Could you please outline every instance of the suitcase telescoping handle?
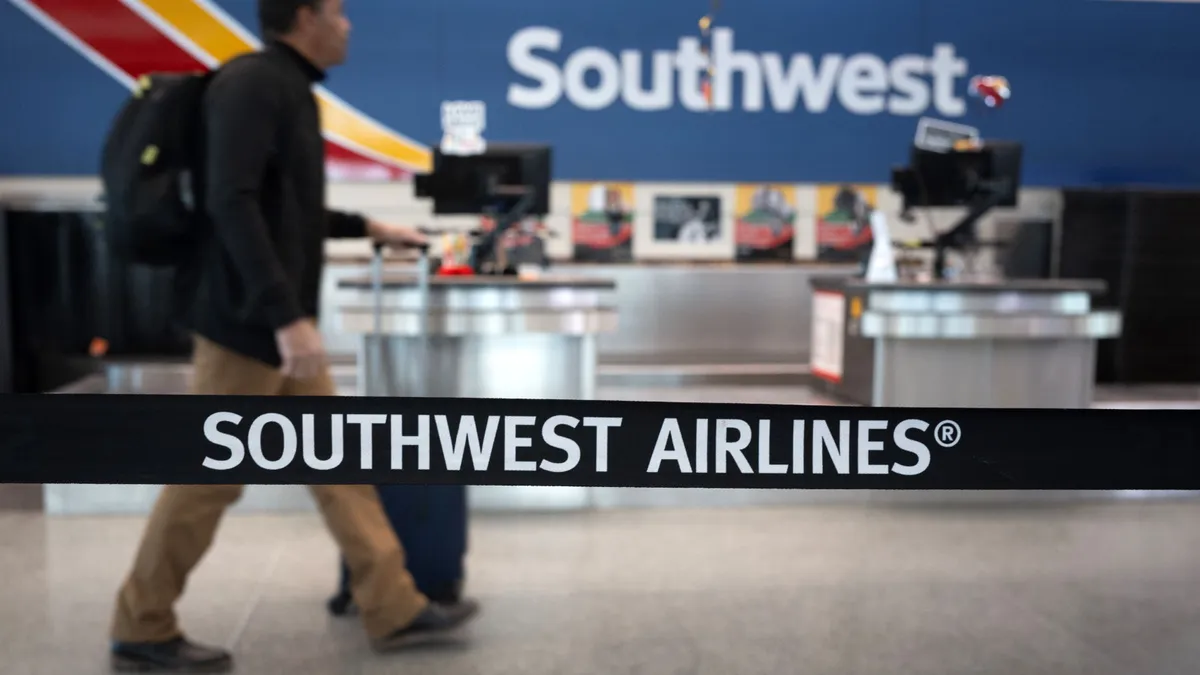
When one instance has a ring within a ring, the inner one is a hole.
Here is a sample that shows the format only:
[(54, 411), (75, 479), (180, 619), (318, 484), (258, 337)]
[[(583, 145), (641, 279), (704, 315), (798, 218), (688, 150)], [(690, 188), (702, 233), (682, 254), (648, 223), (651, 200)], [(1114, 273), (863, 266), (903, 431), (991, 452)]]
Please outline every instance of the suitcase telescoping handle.
[[(428, 333), (429, 289), (430, 281), (429, 244), (417, 244), (410, 247), (418, 249), (420, 254), (417, 266), (417, 275), (419, 302), (418, 313), (419, 338), (417, 342), (419, 346), (412, 365), (421, 369), (421, 374), (409, 381), (417, 390), (406, 392), (410, 395), (422, 396), (426, 394), (426, 383), (427, 375), (424, 371), (427, 359), (426, 342)], [(382, 325), (383, 265), (383, 244), (375, 242), (372, 266), (372, 280), (374, 307), (374, 345), (378, 359), (378, 366), (384, 370), (382, 377), (385, 396), (396, 396), (392, 377), (395, 373), (389, 348), (384, 339)]]
[[(383, 260), (384, 244), (380, 242), (373, 242), (372, 274), (373, 308), (373, 322), (374, 332), (377, 336), (382, 333)], [(428, 256), (429, 250), (428, 242), (423, 244), (412, 244), (407, 247), (418, 249), (420, 255), (417, 266), (418, 293), (420, 298), (419, 314), (420, 318), (420, 331), (423, 336), (427, 332), (426, 317), (428, 306), (430, 265)]]

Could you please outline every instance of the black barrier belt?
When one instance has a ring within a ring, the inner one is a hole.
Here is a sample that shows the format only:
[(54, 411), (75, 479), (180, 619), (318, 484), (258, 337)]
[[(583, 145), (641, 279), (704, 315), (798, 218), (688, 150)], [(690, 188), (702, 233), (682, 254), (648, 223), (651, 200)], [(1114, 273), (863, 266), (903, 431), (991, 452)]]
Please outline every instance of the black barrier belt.
[(565, 486), (843, 489), (1200, 489), (1200, 413), (1189, 411), (902, 409), (766, 405), (528, 400), (74, 395), (0, 396), (0, 483), (210, 484), (443, 484)]

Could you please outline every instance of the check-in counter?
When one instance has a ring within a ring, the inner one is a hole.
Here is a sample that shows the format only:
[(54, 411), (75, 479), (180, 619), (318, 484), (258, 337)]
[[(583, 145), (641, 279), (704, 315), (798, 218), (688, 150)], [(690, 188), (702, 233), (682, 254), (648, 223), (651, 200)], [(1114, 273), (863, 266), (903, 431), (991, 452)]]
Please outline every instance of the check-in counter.
[(359, 389), (370, 395), (421, 395), (443, 397), (535, 398), (588, 399), (595, 395), (596, 337), (617, 327), (617, 311), (611, 298), (616, 283), (599, 278), (553, 277), (525, 280), (514, 277), (478, 277), (432, 276), (427, 299), (422, 297), (414, 275), (385, 276), (379, 300), (379, 334), (375, 325), (375, 294), (369, 277), (343, 278), (336, 313), (339, 331), (358, 337)]
[[(549, 276), (531, 280), (502, 276), (465, 277), (435, 276), (429, 280), (428, 295), (422, 293), (415, 275), (385, 275), (378, 293), (370, 277), (348, 277), (339, 281), (339, 302), (336, 308), (338, 329), (358, 338), (358, 391), (362, 395), (591, 400), (596, 388), (596, 336), (616, 329), (618, 313), (611, 297), (617, 284), (601, 278)], [(469, 490), (472, 508), (517, 509), (585, 508), (591, 505), (591, 490), (580, 487), (475, 486)]]
[(878, 284), (842, 277), (813, 278), (812, 373), (828, 393), (860, 405), (895, 407), (977, 407), (1082, 408), (1091, 406), (1095, 382), (1097, 340), (1118, 337), (1121, 329), (1120, 313), (1094, 310), (1091, 299), (1105, 290), (1103, 281), (1065, 279), (984, 283), (908, 283)]
[[(611, 293), (612, 304), (620, 309), (620, 325), (597, 335), (595, 344), (603, 381), (628, 365), (666, 368), (704, 364), (774, 364), (783, 369), (803, 366), (809, 359), (811, 280), (814, 276), (849, 276), (857, 271), (858, 266), (811, 264), (780, 264), (688, 263), (589, 264), (564, 262), (553, 265), (548, 272), (557, 276), (606, 280), (617, 284)], [(330, 255), (324, 282), (322, 305), (327, 308), (320, 323), (328, 350), (340, 360), (349, 361), (357, 351), (358, 339), (342, 330), (334, 308), (343, 303), (341, 280), (360, 277), (370, 263), (369, 255)], [(387, 269), (398, 271), (407, 263), (389, 255)]]

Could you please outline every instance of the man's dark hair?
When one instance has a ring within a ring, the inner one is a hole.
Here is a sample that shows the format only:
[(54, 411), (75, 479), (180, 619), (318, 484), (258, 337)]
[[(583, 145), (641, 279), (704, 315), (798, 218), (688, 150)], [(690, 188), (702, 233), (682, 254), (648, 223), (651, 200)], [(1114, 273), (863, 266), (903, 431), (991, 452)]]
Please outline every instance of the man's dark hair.
[(258, 14), (261, 30), (265, 37), (270, 38), (285, 35), (294, 28), (297, 15), (300, 9), (306, 7), (314, 11), (319, 11), (324, 0), (258, 0)]

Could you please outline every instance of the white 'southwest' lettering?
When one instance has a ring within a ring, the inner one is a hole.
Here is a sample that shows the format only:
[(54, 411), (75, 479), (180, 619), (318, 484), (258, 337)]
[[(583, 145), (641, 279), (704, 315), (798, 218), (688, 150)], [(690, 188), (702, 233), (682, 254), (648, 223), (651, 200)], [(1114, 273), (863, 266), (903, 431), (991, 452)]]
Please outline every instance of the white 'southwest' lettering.
[(365, 470), (373, 469), (373, 447), (372, 438), (374, 425), (387, 423), (388, 419), (385, 414), (352, 414), (347, 416), (347, 422), (352, 425), (357, 425), (360, 429), (360, 466)]
[[(345, 427), (357, 427), (359, 440), (358, 469), (374, 469), (374, 428), (382, 424), (387, 427), (389, 465), (392, 470), (430, 471), (435, 445), (449, 471), (462, 471), (469, 455), (470, 469), (483, 471), (490, 468), (498, 436), (502, 432), (503, 471), (544, 471), (558, 473), (573, 471), (584, 459), (579, 439), (585, 434), (594, 434), (595, 472), (608, 472), (609, 430), (623, 425), (620, 417), (582, 417), (555, 415), (542, 421), (532, 416), (488, 416), (481, 426), (475, 416), (465, 415), (453, 420), (447, 415), (394, 415), (372, 414), (331, 415), (328, 431), (317, 431), (314, 414), (302, 414), (299, 433), (290, 418), (274, 412), (253, 418), (247, 431), (239, 431), (244, 418), (233, 412), (215, 412), (207, 418), (203, 426), (205, 440), (228, 451), (228, 457), (204, 457), (203, 467), (222, 472), (240, 467), (248, 453), (255, 466), (274, 471), (293, 465), (300, 447), (303, 465), (323, 472), (341, 467), (345, 459)], [(546, 446), (562, 453), (537, 458), (529, 457), (535, 434), (539, 434)], [(329, 457), (317, 457), (319, 436), (329, 433)], [(264, 444), (264, 434), (280, 442)]]
[(219, 429), (219, 425), (225, 423), (236, 425), (240, 423), (242, 419), (240, 415), (230, 412), (219, 412), (210, 415), (206, 420), (204, 426), (204, 436), (210, 443), (226, 448), (230, 455), (227, 459), (219, 460), (206, 456), (202, 463), (203, 467), (214, 470), (230, 470), (240, 465), (245, 456), (245, 447), (240, 439)]
[(487, 418), (483, 437), (481, 441), (475, 418), (471, 416), (462, 416), (458, 423), (458, 432), (452, 442), (448, 418), (444, 415), (435, 415), (435, 423), (448, 470), (457, 471), (461, 469), (464, 452), (469, 446), (473, 466), (477, 469), (482, 469), (488, 466), (500, 420), (500, 416), (491, 416)]
[[(601, 110), (622, 101), (630, 109), (642, 111), (667, 110), (679, 103), (686, 111), (728, 111), (734, 108), (735, 78), (740, 81), (741, 96), (736, 107), (749, 112), (761, 112), (769, 105), (775, 112), (790, 113), (800, 104), (808, 113), (825, 113), (835, 98), (843, 109), (857, 115), (887, 114), (913, 116), (925, 114), (931, 107), (944, 117), (964, 116), (967, 102), (958, 94), (958, 79), (967, 76), (968, 65), (951, 44), (934, 44), (932, 55), (902, 54), (889, 61), (870, 53), (813, 55), (739, 51), (734, 48), (734, 30), (727, 28), (713, 29), (713, 98), (711, 107), (701, 91), (701, 74), (709, 65), (697, 37), (680, 38), (676, 51), (657, 50), (648, 56), (638, 50), (622, 50), (618, 55), (592, 45), (572, 52), (560, 64), (550, 58), (561, 50), (564, 35), (555, 28), (535, 26), (522, 29), (511, 37), (507, 47), (508, 64), (518, 75), (533, 81), (533, 85), (510, 83), (506, 100), (515, 107), (538, 110), (552, 106), (564, 98), (583, 110)], [(588, 83), (588, 74), (593, 74), (594, 83)]]

